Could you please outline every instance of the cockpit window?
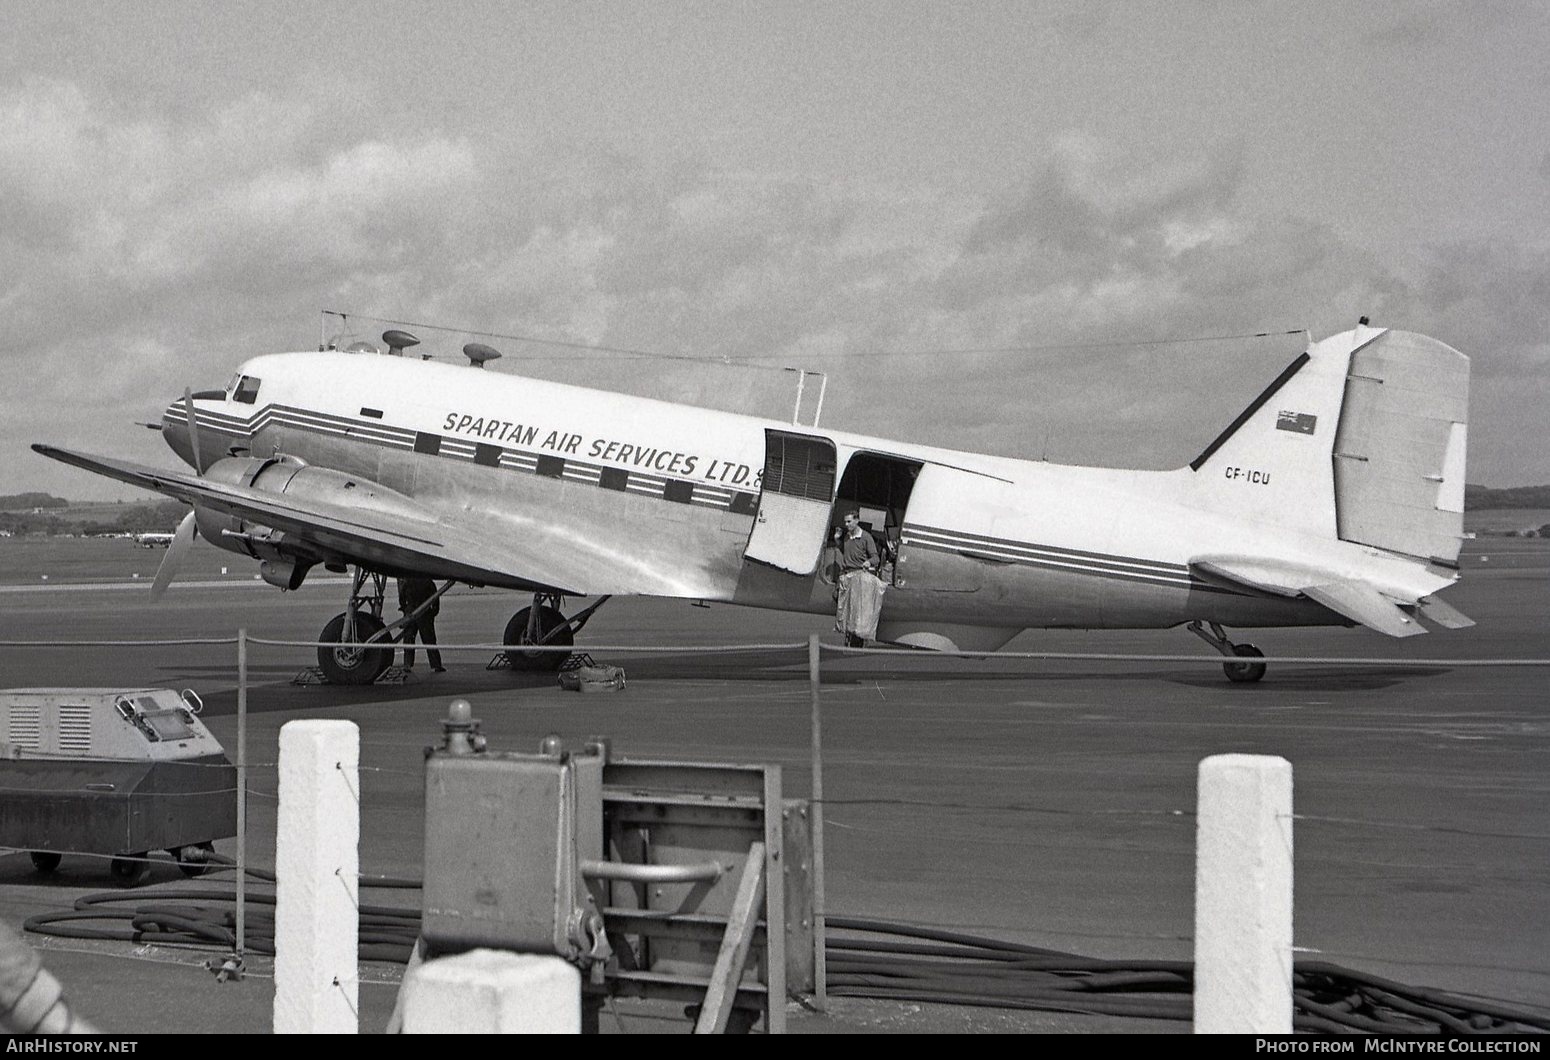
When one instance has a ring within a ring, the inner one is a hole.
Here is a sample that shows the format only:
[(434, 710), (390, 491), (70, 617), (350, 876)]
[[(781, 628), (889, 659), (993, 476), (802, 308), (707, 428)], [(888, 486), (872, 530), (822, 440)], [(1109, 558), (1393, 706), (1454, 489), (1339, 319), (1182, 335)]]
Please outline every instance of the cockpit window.
[(244, 403), (254, 404), (262, 381), (254, 377), (243, 376), (239, 378), (232, 400)]

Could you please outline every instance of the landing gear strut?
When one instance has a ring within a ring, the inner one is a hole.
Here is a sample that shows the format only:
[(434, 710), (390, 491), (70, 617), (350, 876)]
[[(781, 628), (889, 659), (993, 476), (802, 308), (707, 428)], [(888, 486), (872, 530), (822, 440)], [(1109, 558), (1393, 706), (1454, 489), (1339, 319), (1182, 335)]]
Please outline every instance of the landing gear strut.
[[(1205, 641), (1221, 654), (1236, 659), (1262, 658), (1264, 653), (1252, 644), (1236, 644), (1230, 641), (1221, 626), (1214, 622), (1207, 623), (1209, 631), (1197, 620), (1192, 620), (1186, 628)], [(1266, 663), (1233, 661), (1223, 664), (1224, 673), (1229, 680), (1236, 683), (1250, 683), (1259, 681), (1267, 671)]]
[(611, 596), (605, 596), (570, 619), (566, 619), (560, 609), (563, 604), (563, 595), (555, 593), (534, 593), (532, 605), (516, 612), (506, 626), (502, 640), (507, 647), (506, 658), (511, 669), (531, 672), (558, 671), (570, 654), (564, 651), (541, 651), (520, 649), (543, 646), (568, 648), (589, 619)]
[(373, 683), (392, 662), (392, 647), (372, 648), (353, 646), (378, 643), (393, 644), (381, 619), (384, 596), (385, 576), (358, 567), (355, 571), (351, 594), (345, 611), (328, 621), (318, 638), (324, 642), (344, 642), (342, 647), (318, 647), (318, 663), (328, 681), (333, 684), (364, 685)]
[(374, 683), (392, 662), (397, 637), (395, 632), (410, 621), (416, 620), (453, 586), (454, 581), (448, 581), (428, 600), (412, 612), (390, 623), (382, 621), (387, 576), (357, 567), (354, 574), (351, 594), (345, 611), (326, 623), (318, 639), (323, 642), (344, 642), (338, 647), (318, 647), (319, 666), (329, 683), (363, 685)]

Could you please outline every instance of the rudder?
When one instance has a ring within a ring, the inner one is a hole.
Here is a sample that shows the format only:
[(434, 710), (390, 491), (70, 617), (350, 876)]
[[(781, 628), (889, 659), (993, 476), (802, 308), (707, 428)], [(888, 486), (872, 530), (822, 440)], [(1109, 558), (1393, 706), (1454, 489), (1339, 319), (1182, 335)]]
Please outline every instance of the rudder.
[(1414, 333), (1388, 331), (1353, 352), (1334, 449), (1334, 476), (1339, 538), (1455, 567), (1462, 539), (1468, 409), (1469, 358), (1440, 341)]

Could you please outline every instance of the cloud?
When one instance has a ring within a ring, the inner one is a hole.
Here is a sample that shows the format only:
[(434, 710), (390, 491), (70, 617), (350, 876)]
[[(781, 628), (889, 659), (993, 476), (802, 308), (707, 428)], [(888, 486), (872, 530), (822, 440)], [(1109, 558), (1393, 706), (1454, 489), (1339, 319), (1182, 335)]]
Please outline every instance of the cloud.
[(454, 219), (461, 192), (480, 181), (466, 143), (434, 137), (414, 143), (371, 139), (332, 145), (317, 138), (311, 106), (251, 98), (190, 125), (116, 118), (68, 83), (33, 82), (0, 102), (0, 189), (5, 251), (20, 278), (4, 295), (20, 331), (11, 355), (39, 357), (64, 344), (113, 339), (127, 343), (144, 318), (181, 325), (227, 313), (241, 326), (242, 305), (325, 296), (347, 275), (395, 275), (417, 253), (436, 246), (441, 226)]
[[(1019, 183), (987, 198), (946, 186), (719, 170), (689, 152), (642, 159), (586, 143), (534, 143), (416, 128), (392, 135), (341, 118), (373, 109), (358, 86), (322, 82), (303, 96), (254, 95), (174, 121), (123, 113), (66, 82), (34, 82), (0, 95), (0, 249), (9, 265), (0, 293), (8, 336), (0, 357), (26, 391), (4, 433), (10, 450), (37, 439), (161, 455), (129, 421), (150, 416), (186, 385), (212, 385), (253, 352), (307, 346), (318, 307), (460, 325), (470, 329), (734, 361), (733, 365), (629, 358), (501, 339), (507, 370), (788, 418), (794, 394), (786, 363), (828, 372), (826, 424), (1009, 455), (1162, 468), (1186, 461), (1290, 358), (1298, 338), (1103, 348), (1102, 343), (1239, 334), (1308, 326), (1319, 336), (1351, 326), (1358, 316), (1430, 332), (1470, 353), (1502, 407), (1477, 408), (1476, 450), (1490, 469), (1527, 469), (1513, 436), (1543, 436), (1542, 415), (1513, 398), (1512, 382), (1545, 372), (1547, 261), (1523, 249), (1471, 243), (1432, 248), (1404, 272), (1372, 259), (1323, 222), (1286, 215), (1246, 194), (1242, 144), (1147, 158), (1085, 135), (1065, 135)], [(466, 336), (423, 334), (426, 348), (452, 360)], [(346, 338), (373, 337), (380, 324), (355, 320)], [(54, 472), (23, 461), (28, 483)]]

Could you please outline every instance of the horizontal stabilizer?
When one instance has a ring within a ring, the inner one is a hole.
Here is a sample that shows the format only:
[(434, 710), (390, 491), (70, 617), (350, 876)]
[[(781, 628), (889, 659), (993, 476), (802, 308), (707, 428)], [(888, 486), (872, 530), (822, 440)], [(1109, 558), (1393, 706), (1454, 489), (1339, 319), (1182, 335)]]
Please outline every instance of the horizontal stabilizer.
[(1446, 629), (1459, 629), (1468, 628), (1475, 625), (1474, 621), (1451, 606), (1434, 597), (1423, 597), (1417, 604), (1423, 618)]
[[(1202, 580), (1226, 588), (1247, 588), (1285, 596), (1305, 596), (1354, 622), (1394, 637), (1407, 637), (1427, 632), (1426, 628), (1396, 602), (1368, 584), (1316, 566), (1262, 557), (1213, 555), (1197, 557), (1190, 562), (1191, 572)], [(1450, 607), (1429, 597), (1418, 604), (1423, 616), (1449, 628), (1462, 628), (1449, 623), (1459, 621), (1466, 626), (1474, 623)]]
[(1425, 628), (1393, 602), (1371, 587), (1353, 581), (1338, 581), (1303, 589), (1305, 595), (1333, 611), (1372, 629), (1393, 637), (1406, 637), (1426, 633)]

